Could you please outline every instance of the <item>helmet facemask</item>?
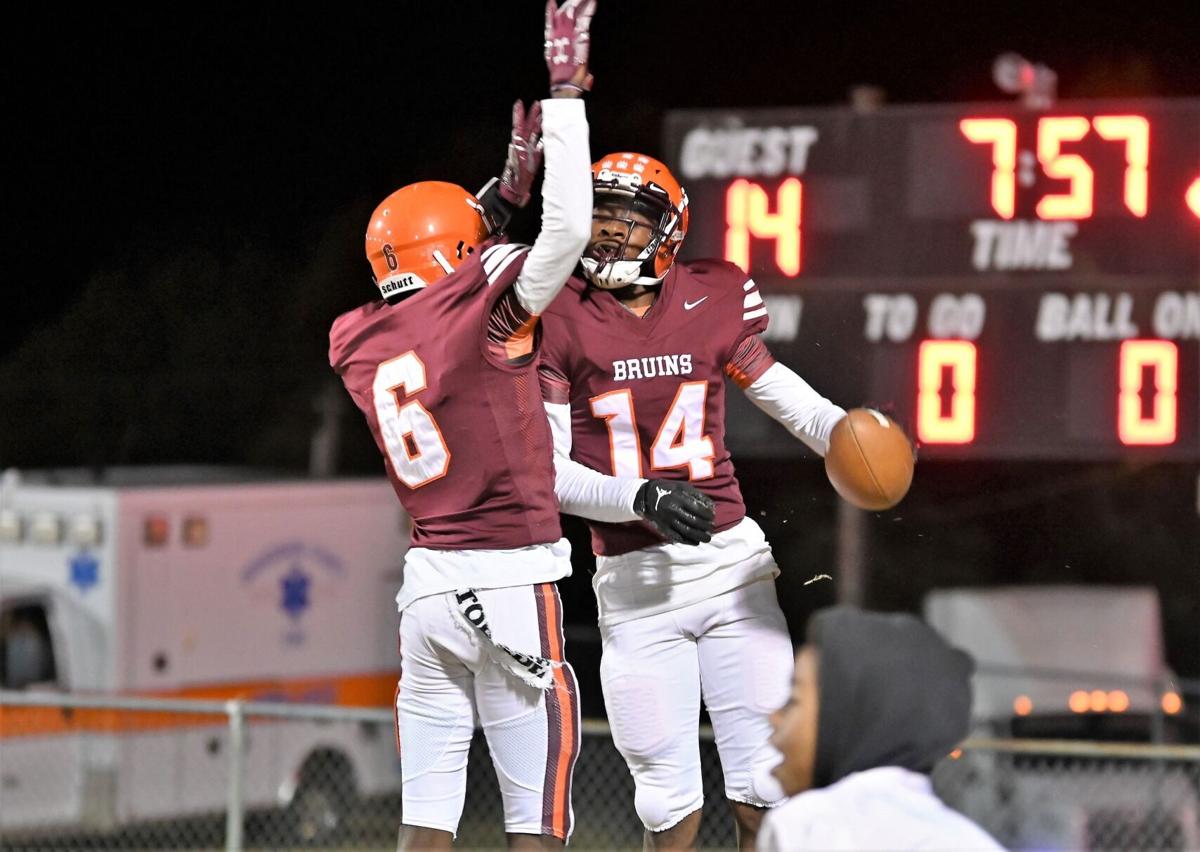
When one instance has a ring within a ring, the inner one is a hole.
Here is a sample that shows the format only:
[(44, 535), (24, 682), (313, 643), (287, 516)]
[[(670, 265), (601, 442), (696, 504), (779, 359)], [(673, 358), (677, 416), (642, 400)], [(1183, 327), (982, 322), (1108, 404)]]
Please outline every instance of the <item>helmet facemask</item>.
[(596, 204), (593, 215), (593, 237), (581, 261), (586, 276), (593, 285), (601, 289), (614, 290), (632, 285), (655, 286), (661, 284), (665, 268), (661, 273), (657, 271), (656, 258), (662, 249), (677, 240), (676, 233), (679, 218), (666, 193), (656, 185), (629, 187), (615, 181), (609, 182), (597, 180), (594, 187)]

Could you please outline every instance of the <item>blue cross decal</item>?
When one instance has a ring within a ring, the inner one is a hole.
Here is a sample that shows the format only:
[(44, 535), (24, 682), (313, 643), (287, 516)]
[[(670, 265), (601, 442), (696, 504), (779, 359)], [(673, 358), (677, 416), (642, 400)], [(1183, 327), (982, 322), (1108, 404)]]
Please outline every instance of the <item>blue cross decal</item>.
[(310, 576), (302, 570), (298, 564), (293, 564), (291, 570), (281, 578), (281, 590), (282, 594), (281, 605), (283, 609), (291, 618), (296, 619), (310, 606), (309, 593), (311, 582)]

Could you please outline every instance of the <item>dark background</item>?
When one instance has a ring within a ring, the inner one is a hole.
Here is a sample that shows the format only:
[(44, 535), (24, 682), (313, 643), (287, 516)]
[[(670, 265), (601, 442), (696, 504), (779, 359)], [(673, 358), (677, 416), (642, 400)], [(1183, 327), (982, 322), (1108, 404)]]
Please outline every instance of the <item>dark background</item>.
[[(3, 37), (8, 98), (4, 298), (0, 308), (0, 467), (208, 462), (306, 470), (318, 395), (336, 382), (326, 364), (326, 333), (334, 315), (374, 296), (360, 242), (369, 210), (390, 190), (416, 179), (449, 179), (476, 188), (502, 165), (511, 101), (544, 94), (540, 2), (393, 4), (372, 11), (187, 8), (135, 13), (113, 8), (12, 23)], [(660, 153), (662, 113), (669, 108), (838, 104), (856, 83), (882, 86), (890, 102), (1003, 100), (989, 79), (992, 58), (1011, 49), (1057, 70), (1061, 98), (1200, 95), (1200, 4), (891, 2), (819, 4), (601, 1), (593, 32), (596, 89), (589, 102), (593, 152), (625, 147)], [(1182, 674), (1200, 675), (1200, 534), (1196, 465), (929, 463), (920, 466), (915, 490), (898, 510), (870, 518), (870, 605), (915, 608), (924, 592), (937, 585), (1012, 582), (1148, 583), (1162, 592), (1172, 665)], [(809, 460), (739, 465), (748, 505), (771, 539), (785, 572), (780, 591), (796, 632), (810, 608), (833, 600), (833, 583), (801, 584), (832, 566), (835, 501), (817, 462)], [(359, 416), (345, 410), (340, 458), (343, 473), (379, 473), (380, 459)], [(583, 571), (563, 587), (578, 636), (595, 620)], [(586, 545), (575, 522), (567, 524), (586, 568)]]

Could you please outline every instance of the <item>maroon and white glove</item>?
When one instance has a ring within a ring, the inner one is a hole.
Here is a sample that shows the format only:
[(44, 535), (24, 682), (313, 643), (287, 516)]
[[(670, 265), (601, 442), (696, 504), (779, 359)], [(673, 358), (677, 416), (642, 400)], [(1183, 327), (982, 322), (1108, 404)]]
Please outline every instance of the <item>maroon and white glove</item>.
[(508, 202), (518, 208), (524, 208), (530, 200), (531, 188), (542, 162), (541, 123), (541, 103), (536, 101), (527, 114), (522, 102), (518, 100), (513, 104), (512, 129), (505, 166), (500, 177), (499, 194)]
[(568, 0), (560, 7), (556, 5), (556, 0), (547, 0), (545, 26), (545, 58), (549, 71), (551, 92), (564, 88), (581, 92), (591, 90), (593, 76), (587, 71), (590, 43), (590, 25), (595, 9), (595, 0)]

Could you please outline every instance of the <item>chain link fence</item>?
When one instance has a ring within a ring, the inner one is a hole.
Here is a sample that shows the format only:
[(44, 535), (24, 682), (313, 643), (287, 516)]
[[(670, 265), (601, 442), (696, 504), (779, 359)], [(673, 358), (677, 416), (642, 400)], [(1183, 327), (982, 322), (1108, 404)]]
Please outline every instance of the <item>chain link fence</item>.
[(971, 817), (1005, 846), (1014, 849), (1135, 849), (1188, 850), (1200, 848), (1200, 747), (1028, 740), (969, 740), (962, 749), (935, 767), (934, 787), (946, 803)]
[[(6, 850), (129, 849), (282, 849), (287, 848), (394, 849), (402, 814), (390, 711), (305, 705), (88, 698), (73, 696), (0, 693), (0, 847)], [(983, 826), (1006, 847), (1020, 849), (1200, 849), (1200, 747), (977, 738), (937, 766), (933, 779), (940, 796)], [(602, 722), (584, 722), (584, 740), (575, 775), (576, 849), (640, 849), (641, 828), (633, 808), (633, 783)], [(478, 734), (470, 752), (467, 803), (457, 842), (462, 848), (503, 848), (502, 805), (484, 739)], [(707, 731), (700, 746), (707, 803), (699, 839), (704, 848), (733, 848), (734, 824), (722, 796), (723, 785), (715, 746)]]

